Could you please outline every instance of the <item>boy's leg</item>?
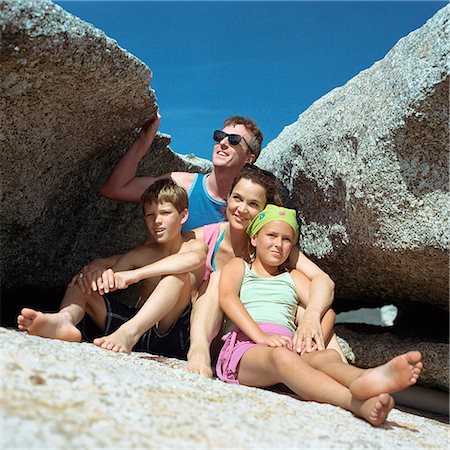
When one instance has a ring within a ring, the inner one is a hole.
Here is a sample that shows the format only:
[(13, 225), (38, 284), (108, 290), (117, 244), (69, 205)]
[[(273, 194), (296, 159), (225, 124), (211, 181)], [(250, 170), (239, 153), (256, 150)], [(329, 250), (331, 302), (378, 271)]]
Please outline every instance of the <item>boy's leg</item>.
[(324, 351), (311, 353), (303, 356), (304, 361), (316, 369), (328, 375), (344, 386), (349, 387), (352, 393), (356, 398), (363, 399), (369, 398), (382, 393), (393, 393), (404, 389), (417, 382), (422, 368), (421, 356), (420, 352), (410, 352), (396, 357), (392, 359), (385, 364), (371, 369), (361, 369), (348, 364), (343, 363), (338, 353), (333, 350), (326, 350)]
[(116, 331), (109, 335), (95, 339), (94, 344), (108, 350), (117, 352), (130, 353), (134, 346), (145, 332), (158, 323), (160, 329), (168, 329), (176, 320), (189, 303), (190, 299), (190, 282), (188, 273), (179, 275), (170, 275), (163, 277), (136, 315), (119, 327)]
[(190, 347), (188, 352), (186, 369), (191, 372), (199, 374), (206, 377), (212, 377), (210, 349), (211, 343), (214, 338), (219, 332), (223, 323), (223, 314), (220, 308), (218, 293), (218, 284), (220, 276), (220, 272), (213, 272), (207, 282), (202, 285), (198, 298), (193, 304), (191, 316), (190, 339)]
[(326, 403), (344, 408), (363, 418), (373, 425), (377, 426), (384, 422), (389, 412), (394, 405), (394, 401), (387, 393), (362, 401), (354, 398), (349, 389), (339, 383), (327, 375), (309, 365), (297, 354), (283, 347), (273, 348), (258, 346), (250, 349), (245, 352), (239, 364), (238, 380), (242, 384), (259, 387), (268, 387), (282, 382), (303, 399)]
[(23, 308), (17, 320), (19, 329), (33, 335), (69, 341), (78, 342), (81, 340), (81, 332), (75, 327), (82, 319), (86, 311), (100, 328), (104, 328), (106, 313), (106, 309), (103, 299), (98, 293), (94, 292), (89, 295), (83, 293), (77, 285), (67, 287), (59, 312), (55, 313), (43, 313), (30, 308)]

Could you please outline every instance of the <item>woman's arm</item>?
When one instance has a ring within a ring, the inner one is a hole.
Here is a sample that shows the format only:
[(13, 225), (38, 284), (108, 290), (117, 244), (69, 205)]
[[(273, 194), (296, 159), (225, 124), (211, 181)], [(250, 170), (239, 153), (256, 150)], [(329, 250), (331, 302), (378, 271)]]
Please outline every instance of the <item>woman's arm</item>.
[(322, 318), (330, 307), (332, 303), (334, 295), (334, 283), (329, 276), (311, 261), (296, 248), (291, 251), (289, 261), (289, 266), (292, 266), (306, 276), (310, 281), (309, 292), (307, 298), (302, 298), (302, 303), (306, 306), (304, 314), (302, 318), (299, 322), (296, 334), (297, 342), (297, 347), (302, 352), (305, 348), (308, 353), (314, 350), (314, 342), (319, 350), (325, 349), (322, 328), (320, 324)]
[(257, 344), (265, 344), (272, 347), (285, 346), (293, 342), (288, 337), (274, 334), (267, 334), (262, 331), (250, 315), (239, 298), (239, 294), (244, 275), (244, 261), (240, 258), (234, 258), (225, 265), (222, 270), (219, 285), (219, 301), (222, 310), (233, 323)]

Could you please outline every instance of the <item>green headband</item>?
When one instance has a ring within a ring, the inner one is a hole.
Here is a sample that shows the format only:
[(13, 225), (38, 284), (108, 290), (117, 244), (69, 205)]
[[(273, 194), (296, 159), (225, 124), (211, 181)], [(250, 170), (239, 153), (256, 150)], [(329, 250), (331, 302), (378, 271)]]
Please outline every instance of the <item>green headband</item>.
[(265, 225), (273, 221), (282, 221), (290, 225), (294, 231), (294, 245), (297, 241), (299, 233), (299, 229), (296, 217), (296, 210), (276, 206), (271, 204), (267, 204), (264, 210), (259, 213), (252, 221), (249, 225), (246, 231), (249, 236), (252, 237)]

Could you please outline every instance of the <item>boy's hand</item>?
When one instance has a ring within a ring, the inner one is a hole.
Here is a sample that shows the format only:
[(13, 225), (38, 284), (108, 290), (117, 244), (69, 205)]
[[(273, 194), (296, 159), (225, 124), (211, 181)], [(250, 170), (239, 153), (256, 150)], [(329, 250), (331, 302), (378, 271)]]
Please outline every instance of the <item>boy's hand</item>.
[(115, 287), (117, 289), (124, 289), (128, 288), (131, 284), (134, 284), (141, 280), (137, 279), (136, 272), (133, 270), (128, 270), (130, 271), (126, 271), (118, 272), (114, 273)]
[(106, 270), (97, 272), (93, 275), (91, 285), (92, 291), (97, 292), (101, 295), (108, 293), (115, 290), (115, 283), (114, 272), (110, 267)]
[(313, 317), (305, 312), (305, 314), (300, 324), (299, 324), (293, 339), (294, 348), (297, 353), (302, 354), (309, 353), (318, 350), (325, 350), (322, 330), (320, 322), (320, 317)]
[(83, 294), (90, 294), (94, 291), (93, 287), (93, 282), (97, 280), (99, 273), (103, 273), (107, 268), (104, 263), (102, 259), (96, 259), (83, 267), (72, 279), (69, 284), (69, 287), (74, 287), (72, 286), (78, 285)]
[(268, 345), (270, 347), (287, 347), (291, 346), (292, 348), (292, 339), (286, 336), (277, 334), (271, 334), (263, 333), (261, 336), (255, 343)]

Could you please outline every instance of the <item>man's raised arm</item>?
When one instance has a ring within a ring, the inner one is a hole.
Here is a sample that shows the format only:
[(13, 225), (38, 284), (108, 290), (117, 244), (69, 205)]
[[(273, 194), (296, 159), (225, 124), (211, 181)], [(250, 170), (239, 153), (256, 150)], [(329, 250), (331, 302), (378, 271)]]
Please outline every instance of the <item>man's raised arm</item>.
[(139, 163), (148, 151), (153, 141), (160, 124), (160, 114), (156, 113), (153, 120), (143, 127), (136, 141), (130, 147), (124, 155), (115, 166), (100, 191), (101, 195), (113, 200), (134, 203), (138, 203), (142, 194), (150, 184), (159, 179), (168, 176), (166, 175), (155, 177), (136, 177), (137, 168)]

